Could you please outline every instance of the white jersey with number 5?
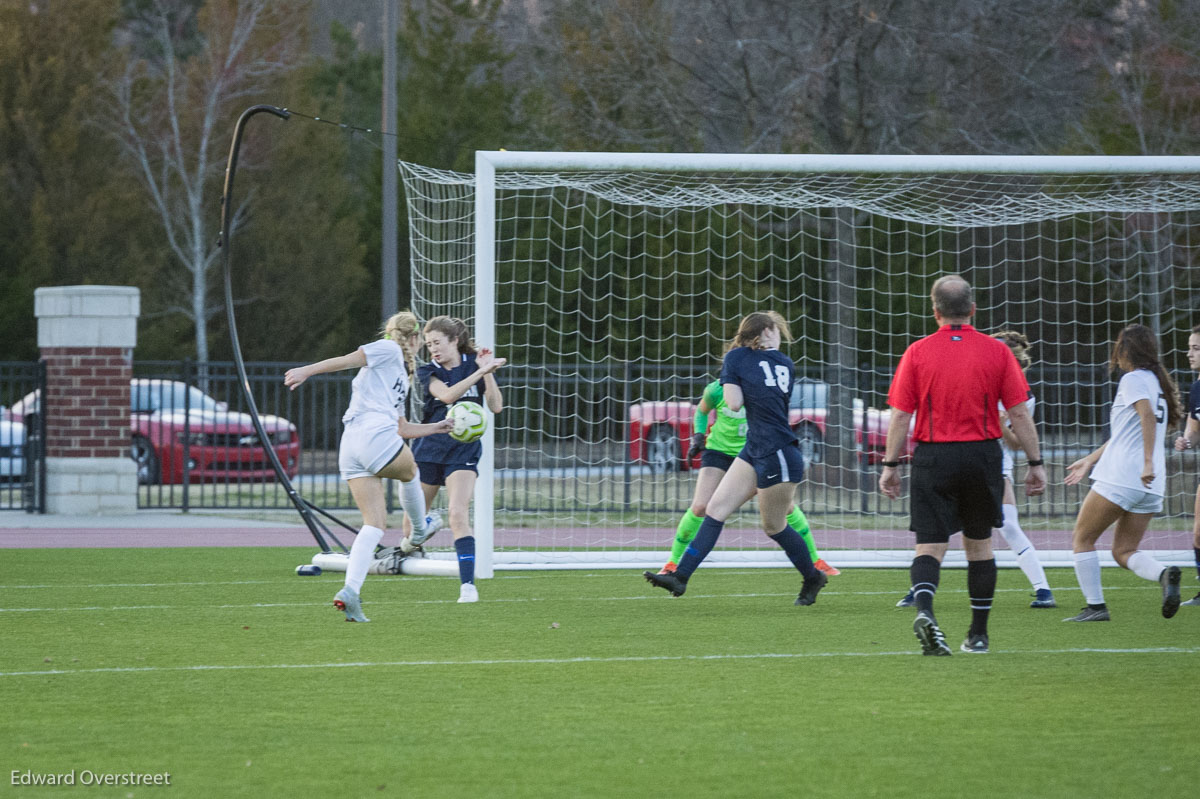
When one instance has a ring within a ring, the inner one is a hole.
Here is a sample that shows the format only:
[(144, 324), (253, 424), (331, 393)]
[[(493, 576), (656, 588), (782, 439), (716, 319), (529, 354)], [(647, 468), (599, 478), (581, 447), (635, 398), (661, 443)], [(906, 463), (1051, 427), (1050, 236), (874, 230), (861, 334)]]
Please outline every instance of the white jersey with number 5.
[[(1139, 369), (1121, 376), (1110, 414), (1110, 439), (1091, 475), (1092, 479), (1117, 486), (1142, 490), (1157, 496), (1164, 495), (1166, 470), (1164, 441), (1166, 433), (1168, 410), (1157, 376), (1151, 370)], [(1155, 477), (1148, 488), (1141, 481), (1144, 459), (1143, 439), (1140, 418), (1134, 407), (1135, 401), (1147, 399), (1156, 421), (1152, 460)]]
[(403, 352), (398, 344), (390, 339), (380, 339), (360, 347), (366, 358), (367, 364), (357, 373), (352, 382), (352, 397), (348, 408), (343, 417), (343, 422), (348, 423), (357, 417), (371, 413), (383, 414), (394, 421), (405, 415), (402, 410), (410, 388), (410, 383)]

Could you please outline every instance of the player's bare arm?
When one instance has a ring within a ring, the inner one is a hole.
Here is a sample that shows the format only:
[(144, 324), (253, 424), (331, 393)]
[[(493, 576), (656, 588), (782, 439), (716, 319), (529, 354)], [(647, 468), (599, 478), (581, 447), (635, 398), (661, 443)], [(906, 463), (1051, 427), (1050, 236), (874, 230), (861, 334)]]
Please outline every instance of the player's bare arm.
[(1080, 483), (1087, 475), (1095, 464), (1100, 458), (1107, 446), (1107, 442), (1098, 448), (1098, 449), (1074, 462), (1067, 467), (1067, 473), (1063, 482), (1067, 485), (1074, 485)]
[(315, 363), (289, 369), (285, 374), (284, 379), (285, 385), (292, 391), (313, 375), (364, 367), (367, 363), (366, 354), (359, 349), (349, 354), (328, 359)]

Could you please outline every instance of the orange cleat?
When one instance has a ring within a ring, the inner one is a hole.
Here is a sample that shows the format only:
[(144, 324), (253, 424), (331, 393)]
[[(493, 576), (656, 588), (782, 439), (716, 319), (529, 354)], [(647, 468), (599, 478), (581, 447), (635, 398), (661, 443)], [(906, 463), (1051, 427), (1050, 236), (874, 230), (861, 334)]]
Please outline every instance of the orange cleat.
[(668, 561), (660, 570), (657, 574), (672, 574), (676, 571), (677, 565), (674, 561)]
[(829, 576), (835, 576), (840, 575), (841, 571), (827, 563), (824, 559), (819, 559), (813, 564), (817, 569)]

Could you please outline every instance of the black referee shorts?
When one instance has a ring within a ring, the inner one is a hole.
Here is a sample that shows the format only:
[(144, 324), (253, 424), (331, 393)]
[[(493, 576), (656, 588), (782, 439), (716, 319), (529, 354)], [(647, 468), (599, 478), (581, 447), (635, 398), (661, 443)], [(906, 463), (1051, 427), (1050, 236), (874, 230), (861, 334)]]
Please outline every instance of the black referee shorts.
[(946, 543), (953, 534), (961, 530), (966, 538), (989, 539), (993, 527), (1000, 527), (1002, 523), (1003, 480), (1001, 447), (997, 440), (967, 442), (919, 443), (913, 457), (911, 484), (912, 500), (910, 529), (915, 533), (917, 544)]

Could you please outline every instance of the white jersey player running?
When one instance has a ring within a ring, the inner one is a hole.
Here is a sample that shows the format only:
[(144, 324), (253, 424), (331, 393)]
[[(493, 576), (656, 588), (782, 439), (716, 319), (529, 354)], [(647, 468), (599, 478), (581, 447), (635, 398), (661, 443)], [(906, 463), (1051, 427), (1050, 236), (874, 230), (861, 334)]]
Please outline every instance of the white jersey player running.
[(286, 371), (284, 383), (293, 390), (313, 375), (354, 368), (360, 369), (352, 382), (352, 397), (342, 420), (345, 426), (339, 450), (339, 472), (347, 484), (364, 521), (351, 547), (344, 586), (334, 598), (334, 606), (345, 613), (346, 621), (369, 622), (362, 611), (360, 591), (387, 523), (387, 506), (382, 477), (400, 481), (400, 504), (417, 529), (425, 530), (440, 525), (440, 519), (425, 516), (425, 503), (411, 449), (405, 445), (405, 438), (417, 438), (450, 431), (452, 424), (448, 419), (432, 424), (415, 424), (406, 420), (404, 409), (410, 387), (408, 360), (417, 348), (418, 324), (412, 312), (402, 312), (391, 317), (385, 325), (383, 338), (362, 346), (351, 353)]
[(1133, 323), (1122, 330), (1112, 351), (1111, 366), (1126, 373), (1121, 378), (1110, 415), (1111, 437), (1103, 446), (1069, 466), (1065, 484), (1078, 484), (1091, 470), (1093, 483), (1080, 508), (1073, 535), (1075, 572), (1087, 604), (1079, 614), (1064, 621), (1108, 621), (1110, 617), (1101, 586), (1101, 571), (1094, 543), (1109, 527), (1115, 525), (1112, 554), (1118, 564), (1144, 578), (1159, 582), (1162, 589), (1162, 615), (1167, 618), (1174, 616), (1180, 604), (1180, 569), (1175, 566), (1166, 567), (1148, 553), (1138, 549), (1152, 516), (1162, 509), (1166, 478), (1164, 441), (1168, 427), (1177, 426), (1183, 414), (1176, 385), (1159, 361), (1157, 339), (1147, 327)]
[[(1020, 442), (1012, 431), (1002, 404), (1000, 408), (1002, 427), (1002, 470), (1004, 478), (1004, 491), (1002, 501), (1002, 526), (997, 529), (1015, 555), (1019, 566), (1030, 582), (1035, 592), (1034, 598), (1030, 604), (1030, 608), (1055, 608), (1056, 604), (1039, 557), (1035, 548), (1023, 530), (1018, 519), (1013, 476), (1016, 450), (1021, 449)], [(1015, 330), (1003, 330), (992, 334), (1010, 348), (1024, 372), (1032, 364), (1028, 352), (1030, 345), (1025, 335)], [(1031, 420), (1034, 416), (1036, 401), (1032, 395), (1025, 401)]]

